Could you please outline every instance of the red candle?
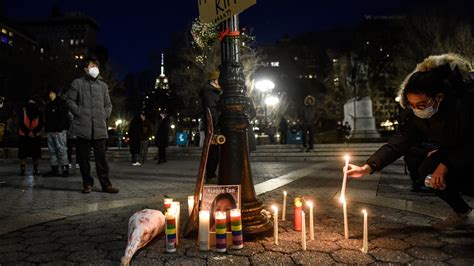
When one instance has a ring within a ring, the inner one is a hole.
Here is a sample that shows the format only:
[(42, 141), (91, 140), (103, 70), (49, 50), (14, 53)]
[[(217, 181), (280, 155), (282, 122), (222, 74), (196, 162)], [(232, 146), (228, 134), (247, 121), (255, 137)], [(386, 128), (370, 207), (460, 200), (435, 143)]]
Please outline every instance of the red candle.
[(301, 198), (297, 197), (294, 201), (294, 230), (299, 231), (303, 230), (302, 229), (302, 202)]

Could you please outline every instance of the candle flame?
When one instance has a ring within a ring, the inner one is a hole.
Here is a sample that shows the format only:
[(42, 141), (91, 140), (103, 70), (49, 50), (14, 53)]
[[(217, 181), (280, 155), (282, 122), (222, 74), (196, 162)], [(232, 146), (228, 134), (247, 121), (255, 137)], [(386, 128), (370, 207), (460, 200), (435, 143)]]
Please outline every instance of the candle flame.
[(363, 209), (362, 212), (365, 216), (367, 214), (367, 210), (365, 209)]
[(305, 203), (309, 206), (308, 207), (312, 208), (313, 206), (313, 202), (312, 201), (308, 201)]
[(347, 164), (349, 162), (349, 158), (350, 158), (348, 154), (346, 154), (345, 156), (344, 154), (344, 159)]
[(271, 208), (274, 210), (275, 214), (278, 210), (278, 207), (276, 205), (272, 205)]
[(345, 203), (346, 200), (345, 195), (341, 194), (340, 198), (339, 199), (340, 204), (341, 203)]
[(284, 195), (286, 196), (287, 195), (287, 191), (283, 191)]

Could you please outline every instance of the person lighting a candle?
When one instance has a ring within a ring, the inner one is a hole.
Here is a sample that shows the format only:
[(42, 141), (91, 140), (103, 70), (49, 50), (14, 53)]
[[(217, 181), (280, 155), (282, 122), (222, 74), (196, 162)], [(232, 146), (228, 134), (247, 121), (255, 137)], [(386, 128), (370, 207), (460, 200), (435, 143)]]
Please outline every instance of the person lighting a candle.
[(452, 54), (445, 54), (437, 56), (430, 56), (417, 66), (413, 72), (407, 76), (401, 87), (399, 94), (400, 104), (404, 108), (398, 130), (391, 136), (386, 144), (381, 147), (361, 166), (350, 164), (345, 170), (348, 176), (358, 178), (375, 171), (379, 171), (399, 158), (412, 146), (418, 144), (422, 140), (428, 140), (432, 143), (436, 143), (439, 148), (429, 153), (419, 167), (419, 172), (423, 178), (431, 175), (431, 179), (427, 179), (427, 185), (432, 187), (436, 195), (446, 202), (454, 212), (448, 215), (446, 219), (432, 224), (435, 229), (449, 229), (458, 227), (466, 223), (474, 223), (472, 209), (461, 196), (460, 192), (472, 193), (474, 186), (474, 157), (472, 153), (474, 149), (474, 108), (474, 93), (468, 90), (474, 88), (474, 80), (473, 69), (469, 62), (458, 55)]

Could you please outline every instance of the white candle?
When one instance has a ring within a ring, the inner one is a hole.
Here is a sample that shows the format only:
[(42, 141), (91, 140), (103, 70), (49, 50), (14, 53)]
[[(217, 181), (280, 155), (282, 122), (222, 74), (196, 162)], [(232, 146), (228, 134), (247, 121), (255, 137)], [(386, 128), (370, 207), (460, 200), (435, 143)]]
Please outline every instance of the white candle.
[(309, 222), (310, 232), (310, 240), (314, 240), (314, 233), (313, 212), (313, 203), (310, 201), (308, 201), (307, 204), (309, 208), (310, 212), (310, 218)]
[(307, 248), (306, 247), (306, 226), (305, 217), (305, 213), (306, 212), (302, 211), (302, 248), (304, 252)]
[[(342, 202), (346, 195), (346, 189), (347, 179), (347, 175), (346, 171), (343, 171), (343, 181), (340, 196), (340, 201)], [(344, 156), (345, 161), (345, 165), (344, 169), (346, 170), (348, 168), (349, 162), (349, 156), (347, 155)]]
[(272, 205), (272, 208), (274, 212), (273, 214), (274, 220), (274, 241), (275, 245), (278, 245), (278, 207), (274, 205)]
[(191, 216), (194, 206), (194, 196), (188, 196), (188, 216)]
[(208, 251), (209, 249), (209, 242), (210, 222), (210, 215), (209, 211), (205, 210), (203, 210), (199, 212), (199, 233), (198, 231), (199, 237), (199, 250), (204, 251)]
[(348, 225), (347, 208), (347, 203), (345, 198), (344, 196), (342, 200), (343, 206), (344, 224), (344, 233), (345, 239), (349, 239)]
[(175, 214), (176, 222), (176, 245), (180, 244), (179, 243), (179, 239), (180, 219), (180, 202), (176, 201), (173, 201), (171, 204), (171, 208), (172, 208)]
[(362, 210), (364, 217), (363, 234), (363, 246), (361, 250), (363, 253), (367, 253), (368, 251), (368, 215), (366, 209)]
[(287, 200), (287, 191), (285, 191), (283, 192), (284, 196), (283, 199), (282, 214), (282, 221), (286, 221), (286, 206), (287, 202), (286, 204)]

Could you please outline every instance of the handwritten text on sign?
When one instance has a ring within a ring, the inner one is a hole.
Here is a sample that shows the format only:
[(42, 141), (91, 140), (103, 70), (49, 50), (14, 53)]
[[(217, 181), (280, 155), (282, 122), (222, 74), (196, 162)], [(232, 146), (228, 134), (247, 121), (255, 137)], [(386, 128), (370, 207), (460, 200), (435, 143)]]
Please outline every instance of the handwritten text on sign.
[(201, 22), (209, 23), (211, 22), (218, 23), (230, 18), (231, 16), (239, 13), (243, 11), (252, 5), (256, 4), (256, 0), (198, 0), (199, 9), (199, 13)]

